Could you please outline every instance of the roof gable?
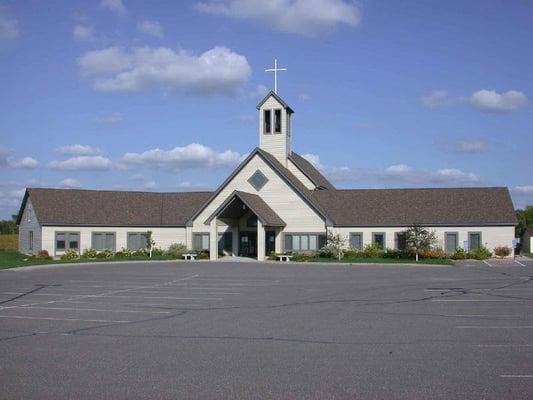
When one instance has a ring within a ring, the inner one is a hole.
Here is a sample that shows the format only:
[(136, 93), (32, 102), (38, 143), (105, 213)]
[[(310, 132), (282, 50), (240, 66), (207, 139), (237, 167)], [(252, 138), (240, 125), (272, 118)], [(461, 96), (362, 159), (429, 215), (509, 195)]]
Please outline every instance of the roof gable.
[(335, 187), (306, 159), (293, 151), (288, 157), (291, 162), (318, 188), (330, 190), (335, 190)]
[(294, 113), (293, 109), (278, 96), (274, 91), (270, 91), (260, 102), (257, 106), (258, 111), (264, 103), (271, 97), (275, 98), (289, 114), (290, 114)]

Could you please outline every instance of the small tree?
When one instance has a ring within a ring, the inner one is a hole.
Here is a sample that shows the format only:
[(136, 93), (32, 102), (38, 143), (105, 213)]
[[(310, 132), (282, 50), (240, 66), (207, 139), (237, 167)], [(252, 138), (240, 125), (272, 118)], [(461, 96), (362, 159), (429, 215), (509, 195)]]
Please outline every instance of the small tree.
[(416, 224), (414, 224), (403, 232), (405, 236), (405, 241), (407, 249), (415, 253), (415, 258), (417, 262), (419, 259), (419, 253), (423, 251), (427, 251), (436, 244), (436, 235), (434, 231), (429, 231), (421, 226)]
[(346, 239), (339, 233), (335, 233), (328, 231), (327, 236), (326, 242), (326, 246), (330, 248), (333, 254), (339, 261), (343, 258), (344, 254), (344, 250), (346, 243)]
[(155, 244), (155, 242), (152, 236), (152, 231), (147, 231), (146, 234), (146, 243), (147, 241), (146, 247), (149, 252), (149, 257), (152, 258), (152, 251)]

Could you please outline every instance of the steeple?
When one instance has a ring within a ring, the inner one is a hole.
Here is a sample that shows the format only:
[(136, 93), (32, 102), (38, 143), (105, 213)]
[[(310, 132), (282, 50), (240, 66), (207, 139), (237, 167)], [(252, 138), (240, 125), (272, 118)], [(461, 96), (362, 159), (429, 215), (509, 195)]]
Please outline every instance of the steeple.
[(259, 138), (260, 148), (268, 152), (277, 158), (283, 166), (287, 167), (288, 157), (291, 153), (291, 117), (294, 111), (272, 90), (258, 105), (259, 115)]

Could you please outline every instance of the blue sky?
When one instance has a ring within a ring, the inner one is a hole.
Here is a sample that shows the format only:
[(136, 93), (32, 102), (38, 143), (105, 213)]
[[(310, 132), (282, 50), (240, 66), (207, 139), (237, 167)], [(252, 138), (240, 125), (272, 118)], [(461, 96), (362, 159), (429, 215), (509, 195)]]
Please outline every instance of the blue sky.
[(533, 186), (531, 149), (533, 110), (532, 2), (526, 1), (439, 1), (253, 0), (144, 1), (138, 0), (50, 1), (0, 1), (0, 217), (8, 217), (17, 211), (23, 191), (28, 186), (175, 191), (184, 190), (212, 190), (258, 142), (257, 103), (273, 85), (273, 77), (263, 69), (271, 67), (275, 56), (288, 71), (279, 74), (279, 94), (295, 109), (293, 149), (313, 161), (339, 187), (509, 186), (517, 208), (533, 202)]

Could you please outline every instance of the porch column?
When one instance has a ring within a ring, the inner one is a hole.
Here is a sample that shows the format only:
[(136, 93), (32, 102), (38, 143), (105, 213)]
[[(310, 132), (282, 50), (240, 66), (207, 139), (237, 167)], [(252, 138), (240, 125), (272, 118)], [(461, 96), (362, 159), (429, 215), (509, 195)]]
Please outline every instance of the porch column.
[(239, 246), (239, 236), (238, 221), (232, 228), (232, 250), (233, 256), (238, 256)]
[(186, 229), (186, 242), (185, 244), (188, 250), (191, 251), (192, 251), (193, 247), (192, 239), (193, 233), (192, 228), (191, 226), (187, 226)]
[(258, 218), (257, 225), (257, 260), (260, 261), (264, 261), (265, 259), (265, 243), (266, 239), (265, 234), (265, 229), (263, 225), (259, 219)]
[(217, 221), (217, 217), (214, 217), (211, 222), (210, 225), (210, 260), (217, 260), (218, 256), (218, 240)]
[(275, 250), (276, 254), (280, 254), (283, 253), (283, 244), (282, 242), (283, 236), (282, 232), (283, 228), (276, 228), (275, 233)]

